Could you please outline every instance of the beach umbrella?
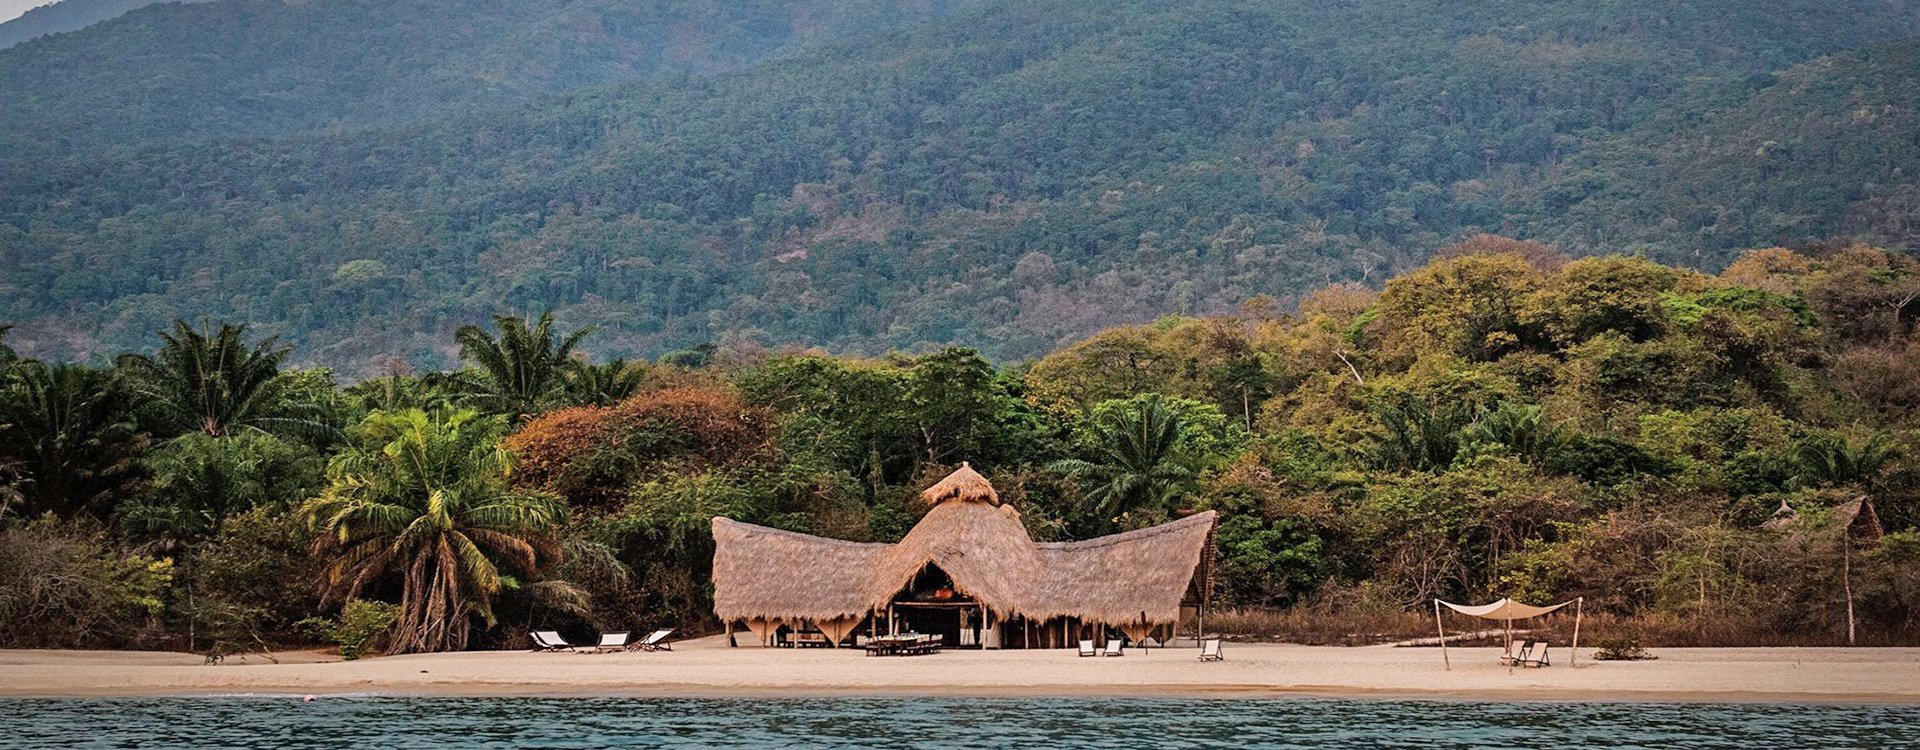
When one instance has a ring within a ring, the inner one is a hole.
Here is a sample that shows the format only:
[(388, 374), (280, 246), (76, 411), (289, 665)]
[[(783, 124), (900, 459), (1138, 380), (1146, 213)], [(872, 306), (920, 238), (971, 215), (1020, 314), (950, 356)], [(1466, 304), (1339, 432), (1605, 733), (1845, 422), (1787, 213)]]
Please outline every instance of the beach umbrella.
[(1577, 660), (1577, 651), (1584, 597), (1573, 600), (1545, 606), (1535, 606), (1518, 602), (1509, 597), (1485, 605), (1461, 605), (1434, 599), (1436, 625), (1439, 631), (1443, 661), (1450, 671), (1450, 658), (1447, 653), (1444, 627), (1441, 615), (1442, 606), (1463, 614), (1485, 620), (1503, 622), (1507, 649), (1511, 652), (1512, 634), (1512, 623), (1516, 620), (1524, 620), (1549, 614), (1572, 604), (1576, 609), (1576, 621), (1569, 667), (1571, 668)]

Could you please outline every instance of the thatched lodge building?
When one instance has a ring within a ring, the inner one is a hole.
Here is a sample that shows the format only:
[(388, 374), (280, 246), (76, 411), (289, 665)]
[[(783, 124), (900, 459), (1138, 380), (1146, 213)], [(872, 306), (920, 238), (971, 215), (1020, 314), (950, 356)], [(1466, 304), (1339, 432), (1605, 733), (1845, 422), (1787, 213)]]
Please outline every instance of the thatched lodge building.
[(1153, 527), (1078, 542), (1035, 543), (1012, 506), (1001, 504), (997, 493), (986, 479), (966, 465), (922, 493), (931, 509), (898, 544), (851, 542), (774, 529), (717, 517), (712, 522), (716, 550), (713, 568), (715, 613), (732, 628), (741, 624), (765, 646), (798, 636), (840, 645), (854, 641), (856, 636), (910, 631), (941, 634), (950, 646), (990, 648), (1058, 647), (1123, 631), (1137, 643), (1151, 636), (1166, 643), (1188, 610), (1196, 626), (1203, 619), (1211, 582), (1216, 514), (1208, 511)]

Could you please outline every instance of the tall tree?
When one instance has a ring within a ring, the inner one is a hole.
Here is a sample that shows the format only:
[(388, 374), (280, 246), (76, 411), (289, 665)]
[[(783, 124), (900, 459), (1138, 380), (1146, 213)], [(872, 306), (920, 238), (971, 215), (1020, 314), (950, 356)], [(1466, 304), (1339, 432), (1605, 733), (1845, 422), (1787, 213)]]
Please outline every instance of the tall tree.
[(505, 430), (504, 420), (465, 410), (438, 413), (410, 410), (374, 413), (352, 431), (352, 445), (332, 460), (327, 471), (328, 487), (304, 509), (319, 536), (315, 551), (328, 557), (327, 601), (344, 601), (397, 573), (401, 594), (401, 613), (388, 649), (392, 653), (457, 650), (467, 647), (475, 618), (491, 627), (495, 622), (492, 605), (497, 594), (557, 562), (561, 552), (554, 535), (567, 516), (565, 504), (553, 495), (512, 489), (505, 481), (511, 458), (497, 443)]
[(154, 436), (169, 437), (195, 432), (218, 438), (242, 431), (287, 435), (324, 433), (329, 431), (317, 405), (291, 398), (279, 366), (292, 349), (271, 336), (250, 346), (245, 342), (245, 325), (221, 324), (216, 331), (204, 325), (198, 331), (183, 320), (175, 320), (172, 333), (161, 333), (162, 345), (156, 356), (125, 354), (117, 362), (126, 374), (138, 404), (138, 413)]
[(1051, 463), (1050, 468), (1073, 476), (1081, 482), (1086, 501), (1095, 512), (1114, 517), (1145, 509), (1169, 509), (1192, 488), (1197, 473), (1182, 444), (1186, 427), (1183, 418), (1156, 395), (1124, 409), (1106, 413), (1094, 427), (1093, 454), (1091, 459), (1066, 459)]
[(498, 337), (478, 326), (462, 326), (456, 333), (462, 359), (479, 368), (482, 379), (478, 392), (473, 394), (476, 404), (496, 413), (508, 414), (516, 420), (524, 419), (539, 411), (563, 391), (574, 350), (591, 329), (581, 329), (556, 339), (552, 311), (545, 311), (530, 325), (526, 319), (510, 316), (495, 316)]
[(11, 465), (14, 475), (13, 489), (26, 514), (50, 511), (66, 515), (89, 511), (104, 516), (117, 499), (116, 495), (136, 475), (134, 459), (145, 443), (127, 409), (127, 395), (123, 382), (114, 372), (70, 364), (52, 365), (30, 360), (12, 365), (0, 381), (0, 462)]

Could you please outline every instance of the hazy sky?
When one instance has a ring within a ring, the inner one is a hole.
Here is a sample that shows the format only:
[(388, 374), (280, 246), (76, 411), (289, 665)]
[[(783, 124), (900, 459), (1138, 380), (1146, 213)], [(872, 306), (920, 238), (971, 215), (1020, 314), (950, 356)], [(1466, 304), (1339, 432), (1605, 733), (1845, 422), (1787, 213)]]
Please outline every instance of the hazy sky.
[(19, 16), (29, 9), (42, 5), (50, 4), (51, 0), (0, 0), (0, 22), (11, 20)]

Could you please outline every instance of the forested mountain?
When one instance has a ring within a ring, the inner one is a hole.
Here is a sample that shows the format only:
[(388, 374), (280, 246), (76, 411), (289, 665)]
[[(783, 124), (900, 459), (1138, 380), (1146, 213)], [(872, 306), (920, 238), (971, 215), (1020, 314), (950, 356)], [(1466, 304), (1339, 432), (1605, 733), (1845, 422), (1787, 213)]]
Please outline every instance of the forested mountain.
[(0, 24), (0, 50), (40, 36), (78, 30), (163, 0), (59, 0), (29, 10), (20, 16)]
[(808, 3), (768, 0), (222, 0), (203, 4), (155, 6), (80, 34), (48, 39), (0, 55), (0, 129), (0, 148), (17, 154), (68, 148), (242, 134), (278, 134), (318, 128), (352, 128), (424, 115), (480, 111), (582, 86), (661, 75), (706, 73), (751, 64), (807, 40), (830, 39), (942, 14), (968, 0), (832, 0)]
[[(328, 50), (367, 68), (326, 82), (343, 87), (405, 69), (405, 86), (343, 99), (338, 113), (261, 128), (332, 126), (328, 133), (143, 144), (153, 134), (248, 132), (270, 108), (125, 119), (114, 79), (14, 108), (0, 181), (0, 261), (13, 268), (0, 318), (21, 322), (11, 341), (28, 353), (81, 358), (132, 347), (177, 315), (249, 320), (299, 346), (300, 356), (362, 374), (396, 352), (424, 367), (446, 363), (450, 329), (497, 311), (555, 308), (566, 323), (600, 325), (600, 351), (647, 354), (731, 336), (864, 352), (962, 342), (998, 357), (1031, 356), (1094, 329), (1171, 312), (1203, 313), (1344, 279), (1375, 283), (1456, 238), (1485, 230), (1545, 238), (1574, 253), (1626, 250), (1716, 268), (1738, 249), (1854, 236), (1904, 248), (1914, 225), (1914, 49), (1920, 18), (1908, 2), (1784, 2), (1760, 12), (1739, 1), (1467, 3), (1432, 2), (1035, 2), (998, 2), (736, 70), (591, 88), (511, 109), (361, 129), (357, 122), (498, 105), (559, 83), (601, 81), (617, 55), (560, 63), (531, 31), (512, 47), (484, 46), (439, 67)], [(0, 64), (22, 66), (85, 48), (160, 9), (6, 52)], [(297, 7), (222, 3), (166, 13), (263, 14), (326, 12), (324, 1)], [(43, 149), (52, 130), (130, 145), (109, 149)], [(502, 58), (516, 61), (497, 89), (478, 89), (472, 72)], [(299, 90), (278, 77), (305, 74), (258, 58), (263, 91)], [(722, 69), (729, 60), (706, 56), (677, 70)], [(544, 19), (585, 11), (592, 3), (558, 3)], [(233, 89), (208, 101), (257, 101)], [(200, 39), (191, 23), (163, 36)]]

